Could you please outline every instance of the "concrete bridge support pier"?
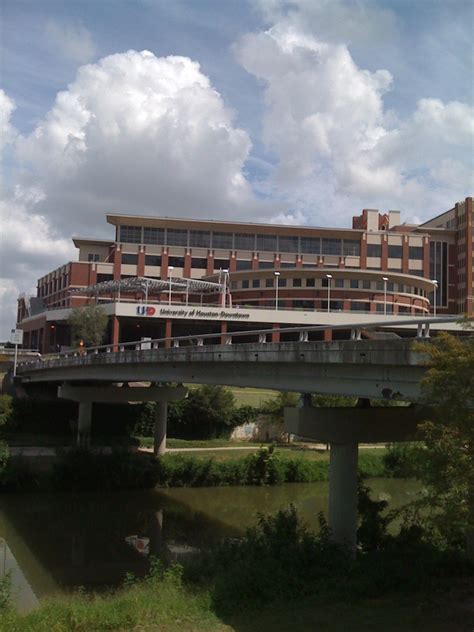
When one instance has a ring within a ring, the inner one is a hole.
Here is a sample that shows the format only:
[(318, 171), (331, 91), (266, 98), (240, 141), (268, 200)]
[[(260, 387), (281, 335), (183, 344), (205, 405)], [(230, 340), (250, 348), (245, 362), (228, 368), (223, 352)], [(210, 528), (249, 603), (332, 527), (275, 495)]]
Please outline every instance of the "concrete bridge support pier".
[(328, 518), (328, 524), (336, 541), (347, 545), (355, 553), (358, 515), (357, 507), (358, 501), (358, 443), (354, 442), (347, 443), (330, 443), (329, 489)]
[(92, 404), (90, 401), (80, 401), (79, 404), (78, 425), (77, 436), (77, 446), (82, 447), (89, 448), (91, 441)]
[(154, 453), (155, 457), (159, 457), (166, 453), (166, 448), (167, 422), (168, 402), (166, 401), (157, 401), (155, 405), (154, 434)]

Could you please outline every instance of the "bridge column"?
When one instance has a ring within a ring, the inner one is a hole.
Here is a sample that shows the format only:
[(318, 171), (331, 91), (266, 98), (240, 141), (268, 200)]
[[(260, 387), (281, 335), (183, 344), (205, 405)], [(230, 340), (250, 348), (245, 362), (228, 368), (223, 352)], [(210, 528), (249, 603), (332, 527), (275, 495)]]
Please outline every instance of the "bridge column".
[(328, 342), (332, 341), (332, 329), (325, 329), (324, 332), (324, 339), (325, 343), (326, 341)]
[(92, 407), (92, 402), (88, 401), (80, 401), (79, 404), (78, 425), (77, 446), (86, 448), (90, 447), (91, 435)]
[[(172, 336), (172, 320), (167, 319), (165, 322), (165, 338), (171, 338)], [(171, 346), (171, 341), (169, 340), (165, 340), (165, 348), (170, 348)]]
[(166, 451), (167, 415), (168, 405), (167, 401), (157, 401), (155, 404), (154, 438), (154, 455), (158, 457), (162, 456)]
[(337, 543), (346, 544), (354, 553), (356, 548), (356, 539), (358, 514), (357, 510), (358, 498), (358, 442), (348, 443), (330, 443), (329, 491), (328, 524), (334, 539)]
[(120, 327), (119, 320), (117, 316), (113, 316), (112, 319), (112, 337), (113, 351), (116, 352), (119, 350), (119, 341)]

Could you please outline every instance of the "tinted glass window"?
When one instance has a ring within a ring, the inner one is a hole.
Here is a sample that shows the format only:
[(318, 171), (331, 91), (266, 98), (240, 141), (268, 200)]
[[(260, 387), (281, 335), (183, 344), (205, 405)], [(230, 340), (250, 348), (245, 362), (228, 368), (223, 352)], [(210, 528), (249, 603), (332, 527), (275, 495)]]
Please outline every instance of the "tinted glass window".
[(180, 267), (184, 267), (184, 257), (169, 256), (168, 260), (168, 264), (169, 266)]
[(293, 280), (293, 287), (301, 287), (302, 285), (302, 279), (300, 278), (296, 278), (294, 279)]
[(335, 287), (339, 288), (343, 288), (344, 286), (344, 279), (338, 278), (336, 278), (335, 281)]
[(279, 235), (279, 252), (287, 252), (298, 253), (299, 247), (299, 237), (295, 236), (294, 237), (290, 236), (283, 236)]
[(341, 240), (337, 239), (323, 238), (322, 241), (322, 253), (328, 255), (341, 255)]
[(346, 256), (359, 256), (360, 254), (360, 242), (357, 240), (344, 240), (343, 245), (343, 254)]
[(206, 231), (190, 230), (190, 247), (197, 247), (210, 248), (210, 231)]
[(260, 286), (260, 280), (258, 279), (253, 279), (252, 282), (252, 287), (255, 288), (259, 288)]
[(143, 238), (145, 244), (165, 244), (165, 233), (164, 229), (159, 228), (145, 227), (144, 232)]
[(242, 288), (245, 289), (249, 288), (249, 280), (243, 280), (242, 283)]
[(122, 264), (127, 264), (136, 265), (138, 262), (138, 255), (136, 254), (131, 254), (123, 253), (122, 256)]
[(229, 260), (227, 259), (214, 259), (214, 270), (220, 270), (218, 269), (228, 270), (229, 268)]
[(252, 268), (252, 262), (249, 260), (237, 260), (236, 263), (236, 267), (237, 271), (247, 270)]
[(167, 228), (167, 245), (187, 246), (188, 232), (187, 230), (171, 229)]
[(257, 250), (270, 251), (275, 252), (277, 249), (277, 236), (258, 234), (257, 237)]
[(274, 286), (274, 283), (272, 278), (267, 278), (265, 282), (265, 286), (268, 288), (270, 288)]
[(388, 248), (388, 257), (391, 258), (402, 258), (402, 246), (394, 245), (389, 245)]
[(232, 249), (233, 245), (233, 233), (219, 232), (212, 232), (212, 248)]
[(353, 289), (355, 289), (359, 287), (359, 281), (355, 279), (351, 279), (350, 282), (350, 287)]
[(235, 233), (235, 249), (240, 250), (249, 250), (253, 251), (255, 248), (255, 236), (251, 234), (239, 233)]
[(191, 264), (192, 268), (207, 269), (207, 258), (194, 258), (194, 256), (191, 260)]
[(270, 269), (274, 268), (274, 262), (272, 261), (259, 261), (259, 268), (262, 269)]
[(300, 243), (301, 253), (314, 254), (320, 254), (320, 238), (300, 237)]
[(363, 280), (362, 285), (363, 288), (366, 289), (370, 289), (371, 285), (370, 281), (368, 280)]
[(307, 278), (306, 281), (306, 286), (309, 287), (315, 287), (315, 279), (313, 278)]
[(120, 241), (127, 243), (141, 243), (142, 228), (134, 226), (120, 226)]
[(161, 256), (157, 255), (145, 255), (145, 265), (150, 266), (161, 266)]
[(376, 257), (380, 258), (381, 256), (381, 245), (377, 244), (368, 244), (367, 247), (367, 256), (370, 257)]
[(418, 260), (422, 260), (423, 258), (423, 247), (414, 247), (410, 246), (409, 249), (409, 258), (411, 259)]

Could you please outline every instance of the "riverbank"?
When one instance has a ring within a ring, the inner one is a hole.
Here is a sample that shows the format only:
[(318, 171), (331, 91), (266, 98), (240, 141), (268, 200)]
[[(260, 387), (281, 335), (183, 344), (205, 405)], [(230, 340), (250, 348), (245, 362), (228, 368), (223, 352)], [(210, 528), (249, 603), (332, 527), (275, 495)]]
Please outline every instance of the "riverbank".
[[(3, 491), (81, 491), (135, 489), (150, 489), (154, 487), (193, 487), (243, 485), (279, 485), (285, 483), (315, 482), (329, 480), (329, 452), (286, 447), (262, 446), (257, 451), (223, 450), (217, 453), (206, 450), (193, 453), (169, 453), (157, 460), (150, 454), (132, 450), (117, 449), (110, 452), (78, 450), (58, 451), (58, 456), (12, 457), (7, 461), (0, 479), (0, 486)], [(393, 475), (384, 459), (385, 451), (377, 449), (361, 449), (359, 455), (359, 471), (363, 477), (389, 477)]]

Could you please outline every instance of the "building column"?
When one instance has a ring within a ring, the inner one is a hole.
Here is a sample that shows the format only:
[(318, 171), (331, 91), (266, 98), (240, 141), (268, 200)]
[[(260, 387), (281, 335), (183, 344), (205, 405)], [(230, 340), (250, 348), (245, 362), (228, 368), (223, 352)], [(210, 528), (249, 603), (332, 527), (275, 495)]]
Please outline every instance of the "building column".
[(169, 348), (171, 346), (171, 342), (169, 339), (172, 335), (172, 320), (168, 319), (165, 322), (165, 338), (168, 340), (165, 340), (165, 348)]
[(221, 333), (220, 344), (225, 344), (227, 331), (228, 331), (228, 323), (225, 321), (221, 321)]
[(329, 492), (328, 524), (334, 540), (338, 543), (347, 545), (355, 554), (358, 518), (357, 508), (358, 502), (358, 442), (351, 442), (343, 444), (330, 443)]
[(118, 348), (119, 343), (120, 333), (120, 324), (119, 320), (117, 316), (113, 316), (112, 319), (112, 339), (113, 351), (116, 352), (118, 351), (119, 347)]
[(274, 343), (279, 343), (280, 341), (280, 333), (279, 328), (280, 330), (280, 325), (278, 324), (273, 324), (272, 327), (271, 342)]
[(80, 401), (79, 404), (78, 425), (77, 442), (78, 447), (90, 448), (91, 439), (92, 405), (92, 402), (84, 401)]
[(168, 403), (165, 401), (157, 401), (155, 404), (154, 436), (154, 457), (161, 457), (166, 451), (167, 416)]

